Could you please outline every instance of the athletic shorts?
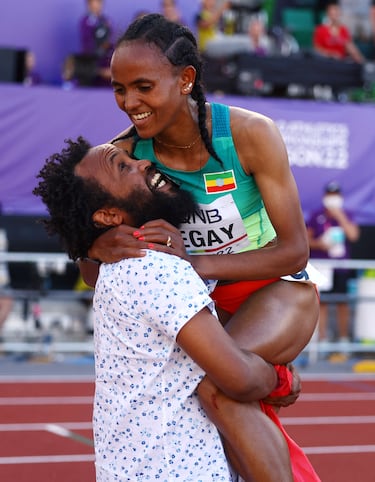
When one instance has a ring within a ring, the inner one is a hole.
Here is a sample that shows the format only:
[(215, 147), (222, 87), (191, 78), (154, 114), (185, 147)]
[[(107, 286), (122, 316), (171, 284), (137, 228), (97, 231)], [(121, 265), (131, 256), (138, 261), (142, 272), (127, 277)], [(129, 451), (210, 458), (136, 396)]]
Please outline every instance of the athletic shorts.
[(218, 284), (211, 294), (211, 298), (215, 301), (217, 307), (222, 309), (231, 314), (234, 314), (242, 303), (253, 293), (268, 285), (280, 280), (280, 278), (270, 278), (272, 279), (264, 280), (241, 281), (225, 284)]

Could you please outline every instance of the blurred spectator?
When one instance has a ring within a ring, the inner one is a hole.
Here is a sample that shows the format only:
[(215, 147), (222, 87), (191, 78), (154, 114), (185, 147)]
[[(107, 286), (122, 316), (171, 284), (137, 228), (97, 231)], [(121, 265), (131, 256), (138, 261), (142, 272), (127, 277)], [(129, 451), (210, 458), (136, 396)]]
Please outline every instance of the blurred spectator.
[(169, 20), (177, 23), (184, 24), (185, 24), (185, 22), (182, 17), (182, 15), (176, 4), (176, 0), (162, 0), (161, 3), (161, 13)]
[(81, 53), (88, 56), (93, 56), (96, 60), (95, 65), (97, 69), (94, 76), (94, 85), (109, 85), (110, 76), (110, 72), (109, 68), (111, 56), (113, 51), (113, 40), (112, 42), (113, 31), (111, 22), (107, 16), (103, 12), (103, 0), (86, 0), (87, 6), (87, 12), (80, 21), (79, 26), (81, 45)]
[(145, 15), (149, 14), (150, 12), (147, 10), (140, 10), (136, 11), (132, 18), (132, 22), (133, 21), (144, 16)]
[(249, 49), (251, 53), (261, 56), (265, 56), (274, 54), (275, 50), (275, 46), (273, 38), (267, 33), (265, 21), (263, 17), (259, 15), (255, 15), (250, 18), (248, 29)]
[(371, 25), (373, 40), (375, 44), (375, 0), (372, 0), (371, 3), (369, 12), (369, 16)]
[(37, 70), (36, 69), (36, 58), (34, 52), (33, 52), (29, 50), (26, 52), (25, 61), (25, 75), (23, 83), (28, 86), (37, 85), (41, 83), (41, 78)]
[(206, 47), (207, 42), (215, 39), (215, 37), (219, 35), (221, 31), (220, 27), (220, 23), (224, 11), (230, 8), (230, 2), (225, 1), (218, 6), (216, 0), (201, 0), (201, 5), (200, 10), (196, 17), (198, 47), (201, 52), (204, 52)]
[[(330, 259), (350, 259), (350, 243), (355, 242), (359, 239), (360, 231), (351, 214), (344, 209), (344, 200), (339, 183), (331, 182), (325, 188), (321, 208), (312, 214), (307, 223), (307, 228), (311, 253), (311, 258)], [(326, 274), (329, 279), (328, 293), (344, 295), (348, 293), (348, 281), (352, 276), (352, 271), (344, 268), (328, 269)], [(347, 302), (336, 303), (337, 311), (338, 335), (340, 341), (349, 341), (350, 308)], [(326, 303), (321, 303), (319, 326), (319, 338), (322, 342), (328, 339), (327, 332), (328, 307)]]
[[(12, 309), (13, 305), (13, 300), (10, 296), (6, 296), (1, 294), (1, 290), (9, 287), (10, 283), (10, 279), (8, 269), (8, 264), (5, 262), (0, 262), (0, 332), (6, 320)], [(0, 252), (8, 252), (8, 240), (6, 230), (0, 227)]]
[(342, 23), (341, 14), (341, 8), (337, 1), (327, 1), (325, 12), (326, 16), (323, 23), (316, 26), (314, 31), (313, 42), (314, 48), (316, 52), (324, 56), (342, 60), (349, 58), (358, 63), (362, 63), (366, 60), (353, 41), (352, 36), (347, 26)]

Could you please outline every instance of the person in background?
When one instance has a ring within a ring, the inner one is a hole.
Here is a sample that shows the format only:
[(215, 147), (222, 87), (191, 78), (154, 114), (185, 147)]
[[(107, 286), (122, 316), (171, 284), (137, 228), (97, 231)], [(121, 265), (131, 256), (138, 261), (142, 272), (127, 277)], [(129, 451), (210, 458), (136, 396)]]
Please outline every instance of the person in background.
[[(288, 471), (278, 471), (272, 480), (266, 475), (280, 467), (279, 446), (284, 444), (281, 434), (254, 402), (265, 397), (276, 386), (277, 378), (273, 367), (256, 355), (239, 348), (217, 319), (208, 288), (189, 262), (171, 254), (155, 251), (148, 248), (144, 256), (101, 265), (94, 296), (94, 347), (96, 384), (93, 423), (96, 459), (97, 481), (120, 480), (138, 480), (141, 473), (144, 480), (232, 481), (219, 435), (200, 405), (196, 390), (205, 375), (215, 381), (222, 393), (217, 395), (217, 404), (223, 395), (231, 397), (241, 406), (247, 405), (257, 415), (241, 420), (231, 420), (223, 437), (238, 444), (255, 436), (258, 444), (268, 441), (268, 453), (272, 455), (272, 462), (263, 464), (259, 459), (255, 480), (289, 482), (293, 481), (288, 460), (284, 461)], [(49, 212), (45, 225), (49, 234), (57, 234), (64, 248), (73, 260), (84, 256), (94, 239), (109, 228), (123, 223), (140, 227), (149, 220), (163, 218), (176, 226), (196, 212), (197, 207), (190, 193), (181, 189), (146, 160), (135, 159), (126, 151), (109, 143), (91, 148), (86, 140), (80, 138), (75, 142), (68, 140), (66, 148), (48, 159), (38, 175), (40, 181), (33, 192), (42, 199)], [(233, 455), (245, 481), (251, 480), (247, 467), (252, 464), (245, 453), (234, 449)]]
[[(375, 0), (371, 0), (371, 3), (369, 11), (369, 16), (372, 33), (373, 43), (375, 47)], [(373, 53), (375, 49), (373, 46)]]
[(329, 1), (326, 5), (325, 11), (326, 15), (324, 22), (316, 26), (313, 35), (313, 44), (315, 51), (323, 56), (340, 60), (350, 59), (358, 63), (365, 63), (365, 58), (364, 57), (353, 41), (352, 36), (348, 28), (342, 23), (341, 16), (341, 8), (337, 1)]
[(41, 77), (39, 73), (36, 68), (36, 57), (34, 52), (28, 49), (25, 56), (25, 75), (23, 83), (24, 85), (29, 86), (37, 85), (41, 83)]
[(255, 15), (250, 18), (248, 29), (248, 35), (250, 52), (256, 55), (261, 56), (265, 56), (274, 54), (275, 48), (273, 38), (267, 33), (265, 21), (263, 17), (259, 15)]
[(87, 55), (96, 57), (96, 73), (94, 85), (105, 85), (109, 86), (110, 74), (109, 64), (113, 50), (113, 29), (111, 21), (103, 12), (103, 0), (86, 0), (87, 6), (87, 12), (80, 21), (79, 26), (81, 49), (81, 53)]
[[(1, 290), (9, 287), (10, 283), (10, 278), (9, 274), (8, 265), (6, 262), (0, 262), (0, 333), (1, 333), (3, 326), (13, 307), (13, 301), (12, 297), (7, 295), (1, 294)], [(1, 225), (2, 208), (0, 204), (0, 253), (6, 253), (8, 250), (8, 239), (6, 230)]]
[[(350, 243), (356, 242), (360, 235), (360, 229), (353, 219), (353, 215), (344, 208), (344, 199), (339, 183), (332, 181), (325, 187), (322, 202), (322, 207), (313, 213), (307, 221), (307, 228), (309, 239), (311, 258), (342, 260), (350, 258)], [(337, 306), (338, 340), (345, 342), (350, 341), (350, 307), (347, 302), (338, 302)], [(352, 271), (344, 268), (336, 268), (327, 272), (327, 275), (332, 277), (331, 283), (333, 287), (327, 292), (337, 294), (346, 294), (348, 290), (348, 281), (352, 275)], [(328, 341), (327, 325), (328, 315), (328, 303), (321, 303), (320, 308), (319, 333), (319, 341)]]
[(208, 41), (213, 40), (221, 32), (220, 23), (223, 14), (230, 6), (230, 2), (225, 1), (218, 5), (216, 0), (201, 0), (201, 5), (200, 10), (196, 17), (198, 47), (201, 52), (204, 52)]
[(161, 13), (168, 19), (177, 23), (184, 24), (185, 22), (179, 9), (177, 5), (175, 0), (162, 0), (161, 3)]

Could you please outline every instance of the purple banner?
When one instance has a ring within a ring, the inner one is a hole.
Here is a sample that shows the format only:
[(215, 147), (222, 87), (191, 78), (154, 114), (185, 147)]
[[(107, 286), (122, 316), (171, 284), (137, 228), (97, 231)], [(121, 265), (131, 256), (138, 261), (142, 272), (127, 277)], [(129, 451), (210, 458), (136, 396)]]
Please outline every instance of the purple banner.
[[(375, 224), (375, 107), (371, 105), (326, 103), (298, 100), (209, 96), (209, 100), (235, 105), (259, 112), (272, 118), (278, 125), (286, 143), (292, 169), (296, 179), (305, 216), (320, 204), (323, 187), (328, 181), (335, 179), (342, 185), (347, 208), (351, 210), (360, 224)], [(111, 89), (81, 89), (66, 91), (56, 87), (25, 87), (12, 84), (1, 84), (0, 89), (0, 198), (5, 214), (38, 214), (44, 212), (43, 206), (31, 193), (37, 182), (36, 175), (47, 157), (63, 147), (65, 138), (83, 135), (93, 144), (104, 143), (129, 125), (128, 118), (116, 107)]]
[[(69, 55), (80, 51), (79, 31), (78, 27), (79, 21), (86, 11), (86, 0), (34, 0), (30, 1), (20, 0), (5, 1), (1, 1), (0, 27), (0, 46), (24, 49), (28, 49), (34, 52), (36, 59), (36, 68), (44, 83), (51, 84), (60, 84), (62, 68), (65, 58)], [(161, 8), (161, 0), (145, 0), (133, 2), (129, 0), (104, 0), (104, 12), (112, 21), (115, 39), (122, 34), (134, 17), (141, 12), (159, 12)], [(190, 28), (195, 29), (194, 19), (200, 5), (200, 0), (178, 0), (177, 3), (186, 23)]]

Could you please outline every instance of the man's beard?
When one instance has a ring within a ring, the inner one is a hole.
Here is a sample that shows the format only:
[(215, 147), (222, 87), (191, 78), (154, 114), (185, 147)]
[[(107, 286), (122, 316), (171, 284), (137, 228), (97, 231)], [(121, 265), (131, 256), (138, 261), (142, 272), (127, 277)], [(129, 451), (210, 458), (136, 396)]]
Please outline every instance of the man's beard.
[(139, 227), (149, 221), (157, 219), (163, 219), (178, 228), (184, 222), (196, 211), (197, 207), (192, 195), (187, 191), (180, 189), (167, 192), (158, 191), (150, 192), (149, 197), (144, 192), (134, 191), (125, 199), (117, 199), (116, 206), (125, 211), (132, 218), (134, 227)]

